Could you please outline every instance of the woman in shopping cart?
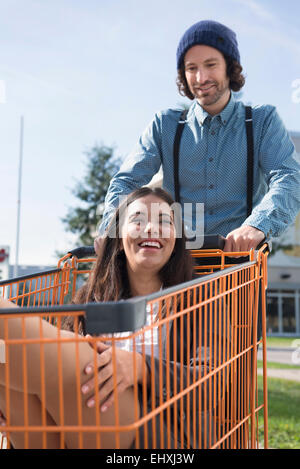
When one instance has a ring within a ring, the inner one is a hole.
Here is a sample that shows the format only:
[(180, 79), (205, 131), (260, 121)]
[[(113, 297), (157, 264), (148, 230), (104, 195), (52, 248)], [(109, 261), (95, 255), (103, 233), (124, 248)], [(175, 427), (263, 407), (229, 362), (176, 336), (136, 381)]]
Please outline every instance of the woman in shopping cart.
[[(54, 339), (42, 347), (45, 365), (42, 376), (40, 348), (37, 344), (26, 344), (26, 359), (29, 364), (25, 396), (22, 366), (24, 355), (22, 346), (9, 346), (9, 370), (0, 362), (0, 409), (7, 418), (9, 396), (10, 425), (23, 425), (26, 417), (30, 425), (78, 425), (78, 412), (81, 416), (83, 425), (94, 427), (96, 412), (100, 417), (101, 426), (115, 425), (117, 412), (120, 425), (130, 425), (145, 413), (140, 401), (136, 407), (137, 396), (134, 391), (135, 382), (149, 386), (152, 373), (151, 366), (156, 367), (158, 381), (158, 363), (149, 356), (116, 347), (113, 363), (112, 346), (99, 340), (96, 354), (88, 340), (79, 341), (77, 362), (75, 358), (75, 344), (62, 339), (74, 339), (74, 318), (68, 317), (60, 333), (61, 345), (57, 346), (58, 328), (33, 316), (26, 318), (26, 337), (38, 340), (41, 336), (41, 323), (43, 339)], [(131, 194), (123, 205), (123, 210), (117, 209), (111, 227), (118, 236), (110, 236), (110, 230), (105, 238), (90, 279), (78, 292), (74, 302), (81, 303), (115, 301), (137, 296), (146, 296), (167, 287), (191, 280), (193, 275), (192, 259), (185, 247), (184, 234), (176, 237), (176, 222), (172, 208), (173, 200), (163, 189), (141, 188)], [(0, 340), (8, 333), (10, 339), (21, 339), (24, 335), (24, 324), (21, 318), (2, 319), (0, 314)], [(47, 448), (59, 448), (62, 437), (67, 448), (78, 448), (78, 433), (65, 431), (61, 437), (59, 431), (47, 432)], [(181, 358), (181, 364), (178, 368), (178, 373), (185, 383), (195, 379), (195, 368), (182, 359), (188, 352), (185, 344), (177, 343), (178, 354)], [(135, 447), (136, 430), (119, 432), (121, 448)], [(101, 432), (101, 447), (112, 448), (117, 444), (113, 432)], [(83, 447), (95, 448), (97, 444), (96, 432), (91, 430), (83, 435)], [(31, 432), (28, 437), (28, 446), (37, 448), (42, 446), (42, 432)], [(15, 448), (24, 447), (24, 435), (20, 432), (10, 432), (9, 438)], [(163, 368), (163, 375), (153, 388), (165, 385), (167, 371)], [(17, 305), (0, 298), (0, 306), (6, 309)], [(59, 356), (61, 361), (61, 374), (64, 384), (60, 386), (57, 365)], [(79, 393), (75, 392), (79, 378), (81, 389), (82, 402), (78, 404)], [(24, 417), (24, 402), (28, 402), (28, 415)], [(117, 388), (118, 394), (118, 406), (114, 405), (116, 394), (112, 391)], [(160, 208), (153, 217), (153, 206)], [(9, 373), (9, 394), (7, 388), (7, 373)], [(150, 435), (148, 440), (149, 448), (153, 444)], [(100, 388), (98, 394), (95, 385), (96, 380)], [(63, 392), (63, 411), (60, 396)], [(139, 391), (138, 400), (144, 399)], [(93, 368), (96, 363), (97, 369), (95, 375)], [(170, 366), (168, 374), (174, 373)], [(143, 447), (143, 440), (138, 444)], [(197, 347), (191, 342), (191, 347)]]

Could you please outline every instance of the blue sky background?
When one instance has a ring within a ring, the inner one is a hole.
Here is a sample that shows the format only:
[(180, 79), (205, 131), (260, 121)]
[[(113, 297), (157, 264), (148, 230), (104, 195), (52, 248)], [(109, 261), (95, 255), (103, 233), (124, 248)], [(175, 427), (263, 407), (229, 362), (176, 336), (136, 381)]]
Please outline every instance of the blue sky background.
[(86, 171), (84, 151), (96, 143), (116, 146), (116, 155), (123, 157), (130, 151), (142, 131), (156, 111), (188, 101), (178, 95), (176, 84), (176, 48), (183, 33), (192, 24), (202, 19), (213, 19), (222, 22), (236, 31), (244, 70), (247, 78), (242, 100), (254, 104), (274, 104), (289, 130), (300, 131), (300, 103), (294, 102), (292, 83), (300, 77), (300, 2), (296, 0), (201, 0), (50, 0), (0, 0), (0, 93), (5, 92), (5, 102), (0, 103), (0, 210), (0, 245), (9, 245), (11, 250), (10, 264), (15, 260), (20, 117), (24, 115), (24, 145), (19, 259), (21, 264), (56, 264), (55, 249), (66, 251), (73, 246), (73, 237), (65, 232), (61, 219), (66, 213), (69, 206), (77, 204), (70, 190)]

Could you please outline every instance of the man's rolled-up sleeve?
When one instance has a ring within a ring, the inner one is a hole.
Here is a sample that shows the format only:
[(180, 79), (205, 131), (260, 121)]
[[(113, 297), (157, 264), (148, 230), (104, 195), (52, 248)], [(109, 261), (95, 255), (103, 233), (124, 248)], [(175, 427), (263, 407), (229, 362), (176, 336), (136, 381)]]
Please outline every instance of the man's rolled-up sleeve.
[(267, 238), (280, 236), (295, 219), (300, 209), (300, 161), (294, 146), (284, 125), (275, 108), (272, 107), (266, 119), (259, 152), (259, 163), (265, 176), (265, 180), (268, 186), (268, 191), (257, 206), (253, 210), (251, 215), (244, 221), (243, 225), (249, 225), (257, 228), (264, 232)]

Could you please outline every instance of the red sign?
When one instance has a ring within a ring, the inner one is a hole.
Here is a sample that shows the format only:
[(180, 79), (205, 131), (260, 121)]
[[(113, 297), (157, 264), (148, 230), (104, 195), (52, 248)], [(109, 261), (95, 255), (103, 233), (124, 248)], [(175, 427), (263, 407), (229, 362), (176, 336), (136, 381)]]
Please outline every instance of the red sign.
[(1, 248), (3, 249), (0, 249), (0, 262), (4, 262), (5, 260), (8, 256), (8, 253), (4, 250), (6, 249)]

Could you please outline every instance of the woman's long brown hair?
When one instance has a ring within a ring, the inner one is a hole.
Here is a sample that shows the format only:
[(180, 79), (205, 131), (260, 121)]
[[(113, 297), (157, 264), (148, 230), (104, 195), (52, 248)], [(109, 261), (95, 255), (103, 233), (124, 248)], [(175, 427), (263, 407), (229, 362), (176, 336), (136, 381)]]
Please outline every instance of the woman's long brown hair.
[[(82, 304), (92, 302), (100, 302), (115, 301), (130, 298), (131, 294), (124, 250), (120, 248), (120, 214), (122, 210), (136, 200), (149, 195), (153, 195), (161, 199), (171, 207), (174, 202), (170, 195), (161, 188), (156, 188), (142, 187), (129, 195), (121, 206), (117, 208), (106, 233), (102, 241), (100, 250), (95, 265), (88, 281), (77, 292), (72, 302), (76, 304)], [(185, 247), (186, 240), (181, 219), (181, 236), (176, 237), (174, 249), (168, 261), (163, 267), (159, 273), (161, 282), (164, 288), (165, 288), (191, 280), (193, 276), (193, 261), (188, 250)], [(63, 323), (68, 329), (72, 329), (72, 319), (70, 318)]]

